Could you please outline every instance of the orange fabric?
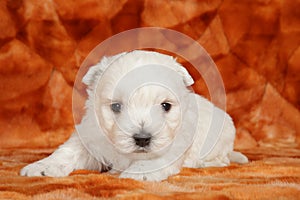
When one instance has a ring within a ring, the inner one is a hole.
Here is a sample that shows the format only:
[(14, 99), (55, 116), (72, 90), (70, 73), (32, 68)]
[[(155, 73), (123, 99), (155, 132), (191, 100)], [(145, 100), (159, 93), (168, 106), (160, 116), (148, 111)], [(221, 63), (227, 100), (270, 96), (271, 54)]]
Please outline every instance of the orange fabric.
[(154, 200), (161, 199), (267, 199), (299, 199), (300, 195), (300, 150), (293, 149), (258, 148), (249, 150), (243, 152), (252, 160), (249, 164), (241, 165), (233, 164), (229, 167), (219, 168), (192, 169), (186, 168), (182, 169), (180, 174), (168, 178), (168, 180), (157, 183), (149, 182), (141, 182), (129, 179), (120, 179), (115, 175), (93, 171), (83, 170), (77, 170), (67, 177), (60, 178), (38, 177), (22, 177), (18, 175), (20, 169), (25, 165), (49, 155), (54, 149), (14, 149), (0, 150), (0, 199), (29, 199), (34, 197), (36, 199), (91, 199), (104, 197), (114, 199), (150, 199)]

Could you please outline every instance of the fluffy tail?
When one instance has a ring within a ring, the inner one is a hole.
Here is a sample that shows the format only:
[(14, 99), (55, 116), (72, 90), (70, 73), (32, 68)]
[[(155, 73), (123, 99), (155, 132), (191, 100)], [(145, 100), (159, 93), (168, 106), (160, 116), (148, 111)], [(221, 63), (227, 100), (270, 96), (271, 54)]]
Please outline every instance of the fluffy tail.
[(247, 157), (241, 153), (240, 152), (232, 151), (228, 156), (231, 162), (235, 162), (237, 163), (244, 164), (249, 162)]

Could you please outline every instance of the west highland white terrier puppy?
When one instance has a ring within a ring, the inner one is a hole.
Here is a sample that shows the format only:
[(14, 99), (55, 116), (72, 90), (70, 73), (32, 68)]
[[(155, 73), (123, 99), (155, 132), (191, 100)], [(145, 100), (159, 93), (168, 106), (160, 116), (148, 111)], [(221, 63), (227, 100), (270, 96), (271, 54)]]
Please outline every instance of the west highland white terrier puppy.
[(105, 57), (97, 64), (89, 69), (82, 82), (87, 85), (88, 98), (86, 102), (86, 113), (81, 122), (76, 126), (76, 130), (69, 139), (48, 157), (28, 165), (21, 170), (21, 176), (50, 176), (57, 177), (69, 175), (73, 170), (80, 169), (107, 171), (114, 173), (120, 173), (120, 178), (132, 178), (137, 180), (160, 181), (178, 173), (182, 167), (198, 168), (205, 167), (217, 167), (228, 166), (231, 162), (248, 163), (247, 157), (240, 153), (233, 150), (235, 135), (235, 128), (230, 116), (207, 100), (192, 92), (189, 88), (194, 82), (186, 69), (177, 62), (173, 57), (155, 52), (149, 51), (136, 50), (131, 52), (122, 53), (111, 57)]

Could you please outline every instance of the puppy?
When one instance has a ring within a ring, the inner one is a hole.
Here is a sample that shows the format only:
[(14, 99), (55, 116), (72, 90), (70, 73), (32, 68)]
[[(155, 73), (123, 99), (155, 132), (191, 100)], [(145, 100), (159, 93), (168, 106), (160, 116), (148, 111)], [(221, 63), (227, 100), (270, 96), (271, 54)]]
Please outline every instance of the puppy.
[(106, 171), (113, 173), (120, 173), (120, 178), (132, 178), (137, 180), (160, 181), (166, 179), (170, 176), (178, 173), (182, 167), (200, 168), (213, 166), (217, 167), (228, 166), (231, 162), (248, 163), (247, 157), (240, 153), (233, 150), (235, 134), (235, 128), (229, 115), (199, 95), (192, 93), (189, 87), (194, 83), (192, 78), (184, 67), (177, 63), (173, 57), (158, 53), (149, 51), (136, 50), (131, 52), (122, 53), (111, 57), (105, 57), (96, 65), (91, 67), (83, 79), (83, 83), (87, 85), (88, 98), (86, 102), (86, 113), (80, 124), (76, 125), (76, 130), (69, 139), (48, 157), (28, 165), (21, 170), (20, 174), (24, 176), (51, 176), (55, 177), (66, 176), (76, 169), (84, 169)]

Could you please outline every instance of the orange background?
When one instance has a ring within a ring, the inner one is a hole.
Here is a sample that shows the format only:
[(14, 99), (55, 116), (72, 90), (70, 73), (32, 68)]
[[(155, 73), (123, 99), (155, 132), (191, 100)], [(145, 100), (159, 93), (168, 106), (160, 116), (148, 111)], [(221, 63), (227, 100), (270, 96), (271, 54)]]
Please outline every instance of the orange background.
[[(283, 1), (278, 0), (266, 1), (257, 0), (251, 1), (214, 0), (210, 1), (176, 1), (128, 0), (113, 1), (83, 0), (76, 1), (68, 0), (49, 0), (45, 1), (23, 0), (2, 0), (0, 6), (0, 147), (54, 147), (66, 140), (73, 130), (72, 105), (72, 88), (77, 71), (82, 61), (92, 49), (102, 41), (115, 34), (128, 29), (147, 26), (156, 26), (170, 28), (186, 34), (199, 42), (213, 58), (219, 69), (225, 84), (227, 95), (227, 110), (232, 116), (237, 127), (237, 135), (236, 148), (253, 148), (259, 146), (296, 147), (300, 144), (300, 47), (300, 2), (295, 0)], [(207, 97), (206, 87), (190, 66), (190, 71), (197, 80), (193, 89)]]

